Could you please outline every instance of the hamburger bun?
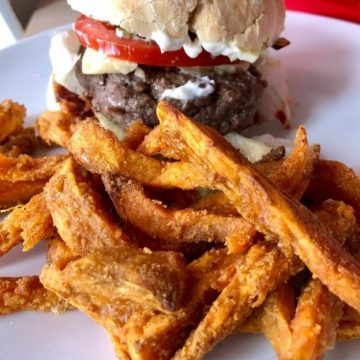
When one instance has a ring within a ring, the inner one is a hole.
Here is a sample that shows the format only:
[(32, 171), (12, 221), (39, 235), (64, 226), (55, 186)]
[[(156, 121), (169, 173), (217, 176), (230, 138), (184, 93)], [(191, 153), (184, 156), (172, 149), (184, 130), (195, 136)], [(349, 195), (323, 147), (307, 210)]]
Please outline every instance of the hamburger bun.
[(104, 0), (100, 1), (76, 0), (67, 0), (73, 9), (87, 16), (119, 26), (126, 31), (158, 42), (155, 34), (162, 34), (173, 42), (179, 44), (179, 49), (190, 40), (189, 32), (195, 33), (201, 44), (205, 49), (214, 55), (226, 55), (234, 59), (255, 61), (263, 51), (274, 43), (284, 29), (285, 9), (284, 2), (280, 0), (169, 0), (165, 1), (151, 0)]

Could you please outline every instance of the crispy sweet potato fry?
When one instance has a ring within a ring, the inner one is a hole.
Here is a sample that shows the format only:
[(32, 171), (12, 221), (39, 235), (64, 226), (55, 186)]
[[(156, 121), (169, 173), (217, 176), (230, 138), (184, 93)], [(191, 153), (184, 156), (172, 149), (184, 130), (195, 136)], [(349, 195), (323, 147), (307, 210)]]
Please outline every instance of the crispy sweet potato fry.
[[(284, 316), (284, 310), (289, 309), (288, 313), (294, 313), (294, 307), (289, 307), (288, 297), (274, 293), (269, 297), (272, 301), (266, 301), (264, 306), (253, 314), (242, 327), (243, 331), (263, 332), (276, 350), (279, 359), (318, 359), (322, 357), (326, 349), (334, 345), (337, 325), (342, 313), (342, 302), (317, 280), (311, 280), (301, 296), (296, 312), (295, 318), (291, 321), (292, 317)], [(330, 229), (338, 241), (342, 244), (353, 235), (356, 230), (356, 220), (353, 209), (341, 202), (330, 200), (324, 203), (316, 211), (316, 215), (326, 227)]]
[(185, 340), (189, 333), (198, 323), (202, 317), (208, 306), (214, 299), (220, 290), (227, 285), (235, 272), (236, 267), (244, 261), (244, 255), (237, 255), (227, 256), (223, 250), (211, 251), (205, 254), (198, 260), (188, 266), (190, 288), (192, 289), (183, 308), (172, 314), (151, 314), (147, 317), (137, 318), (137, 317), (130, 319), (126, 326), (126, 336), (127, 346), (132, 357), (141, 359), (144, 358), (151, 360), (162, 360), (169, 359), (182, 344)]
[(320, 152), (320, 146), (316, 145), (309, 148), (306, 131), (304, 127), (299, 127), (295, 137), (293, 150), (289, 156), (283, 160), (282, 164), (278, 169), (271, 177), (276, 184), (280, 185), (281, 188), (296, 199), (300, 200), (304, 193), (310, 181), (313, 170), (318, 161)]
[(54, 173), (67, 156), (51, 156), (39, 158), (32, 158), (26, 155), (21, 155), (17, 158), (4, 156), (0, 154), (0, 208), (9, 208), (29, 201), (31, 197), (41, 192), (45, 184)]
[(337, 161), (321, 160), (316, 166), (310, 183), (306, 193), (306, 199), (312, 202), (320, 203), (330, 198), (341, 201), (352, 206), (355, 210), (358, 219), (360, 219), (360, 179), (354, 171), (345, 165)]
[(209, 180), (200, 175), (196, 165), (180, 162), (170, 163), (154, 159), (136, 152), (128, 148), (125, 143), (118, 140), (112, 132), (103, 128), (94, 121), (87, 120), (80, 123), (70, 141), (68, 148), (75, 158), (77, 162), (90, 171), (99, 174), (110, 173), (116, 175), (122, 175), (133, 179), (145, 185), (164, 188), (172, 188), (177, 187), (186, 190), (198, 187), (208, 187)]
[(20, 181), (14, 182), (8, 181), (4, 181), (0, 180), (0, 208), (5, 210), (10, 209), (18, 205), (24, 204), (28, 201), (34, 196), (40, 193), (43, 189), (48, 180), (49, 179), (40, 179), (42, 180)]
[(205, 211), (196, 211), (189, 209), (179, 210), (166, 208), (161, 202), (155, 201), (147, 197), (140, 185), (122, 178), (109, 175), (104, 175), (103, 180), (105, 187), (113, 202), (121, 218), (125, 221), (130, 223), (155, 239), (171, 242), (199, 242), (203, 241), (214, 242), (225, 242), (230, 233), (233, 237), (237, 236), (237, 243), (242, 242), (249, 243), (248, 237), (253, 235), (250, 230), (254, 227), (239, 217), (233, 217), (214, 214), (210, 214)]
[(42, 193), (35, 196), (25, 205), (14, 209), (5, 219), (0, 225), (0, 256), (4, 255), (8, 251), (15, 246), (23, 242), (23, 250), (28, 251), (40, 241), (53, 235), (54, 233), (54, 229), (51, 216), (47, 208), (43, 194)]
[(314, 359), (322, 359), (326, 349), (333, 348), (336, 338), (336, 329), (339, 321), (342, 315), (342, 303), (335, 295), (331, 294), (323, 284), (318, 280), (311, 280), (308, 285), (303, 291), (298, 303), (295, 316), (292, 322), (292, 326), (293, 332), (292, 336), (291, 359), (297, 360)]
[(278, 359), (290, 359), (291, 357), (290, 353), (292, 341), (292, 330), (290, 324), (295, 312), (295, 294), (292, 282), (288, 282), (280, 285), (276, 290), (269, 294), (263, 306), (253, 313), (245, 323), (240, 326), (240, 332), (263, 333), (268, 339), (278, 355)]
[(49, 145), (54, 144), (65, 147), (67, 146), (67, 144), (75, 130), (76, 125), (80, 120), (68, 113), (59, 111), (60, 112), (46, 112), (42, 113), (35, 123), (35, 128), (40, 137), (45, 143)]
[[(312, 279), (302, 292), (296, 310), (295, 316), (291, 323), (293, 331), (292, 336), (291, 359), (312, 360), (323, 358), (325, 351), (334, 347), (336, 339), (336, 331), (339, 322), (342, 315), (343, 303), (334, 295), (318, 280)], [(354, 211), (351, 207), (341, 202), (337, 202), (330, 200), (323, 204), (315, 213), (320, 220), (333, 234), (338, 241), (342, 245), (355, 234), (357, 227)]]
[(13, 157), (17, 157), (22, 154), (32, 154), (35, 149), (36, 143), (37, 145), (37, 140), (35, 134), (35, 130), (32, 128), (25, 128), (20, 132), (16, 134), (9, 137), (7, 141), (0, 145), (0, 154), (7, 156)]
[(233, 277), (231, 281), (211, 306), (204, 318), (196, 329), (190, 336), (183, 347), (175, 355), (174, 359), (200, 359), (218, 343), (222, 339), (236, 330), (240, 323), (243, 322), (253, 309), (261, 305), (264, 301), (268, 293), (273, 290), (292, 275), (294, 275), (300, 269), (301, 265), (299, 261), (290, 262), (277, 246), (265, 245), (255, 245), (249, 250), (244, 263), (238, 268), (238, 276)]
[[(90, 293), (101, 298), (106, 299), (109, 304), (122, 299), (128, 299), (154, 308), (160, 311), (175, 311), (181, 307), (184, 295), (186, 278), (186, 269), (184, 264), (183, 257), (180, 253), (168, 252), (147, 252), (140, 249), (131, 248), (109, 249), (92, 253), (69, 263), (62, 271), (61, 276), (63, 284), (73, 287), (80, 293)], [(45, 274), (57, 270), (53, 267), (44, 271)], [(41, 278), (46, 285), (46, 275)]]
[(0, 181), (8, 181), (12, 182), (23, 181), (35, 181), (45, 179), (49, 179), (55, 172), (67, 157), (66, 155), (61, 155), (49, 156), (38, 158), (33, 158), (27, 155), (22, 155), (16, 158), (4, 156), (0, 154)]
[(337, 338), (340, 340), (347, 340), (360, 339), (360, 313), (353, 309), (345, 305), (344, 307), (343, 316), (341, 320), (337, 329)]
[(215, 174), (209, 179), (221, 179), (221, 181), (213, 182), (211, 188), (216, 188), (222, 191), (234, 204), (243, 217), (256, 227), (258, 231), (268, 234), (277, 235), (285, 246), (294, 248), (296, 252), (312, 272), (318, 278), (334, 293), (351, 306), (360, 311), (360, 264), (338, 244), (332, 235), (324, 227), (309, 210), (285, 195), (263, 176), (250, 166), (248, 162), (219, 135), (214, 130), (202, 125), (191, 121), (169, 104), (163, 102), (158, 105), (158, 116), (161, 123), (173, 136), (181, 139), (181, 143), (186, 145), (185, 149), (193, 161), (202, 164), (205, 173)]
[(66, 311), (72, 307), (64, 300), (60, 298), (54, 293), (45, 289), (39, 280), (38, 276), (33, 276), (31, 277), (9, 278), (0, 278), (0, 315), (9, 314), (18, 311), (26, 310), (35, 311), (50, 311), (57, 314)]
[(16, 133), (22, 130), (24, 121), (26, 114), (26, 110), (24, 106), (14, 102), (10, 100), (4, 100), (0, 105), (0, 142), (4, 141), (7, 138), (11, 135)]
[(212, 191), (212, 192), (202, 197), (192, 204), (191, 208), (198, 211), (206, 210), (212, 213), (218, 214), (238, 216), (239, 215), (235, 207), (231, 203), (225, 196), (222, 192), (218, 191)]
[(136, 150), (143, 141), (146, 136), (151, 132), (151, 129), (147, 126), (141, 121), (136, 121), (130, 125), (126, 130), (125, 139), (124, 138), (124, 143), (129, 149)]
[(96, 192), (90, 182), (86, 179), (86, 175), (74, 161), (71, 157), (62, 164), (62, 166), (46, 185), (44, 191), (46, 202), (60, 237), (64, 240), (67, 246), (76, 254), (82, 255), (106, 247), (115, 247), (123, 245), (131, 246), (126, 236), (107, 210), (101, 195)]

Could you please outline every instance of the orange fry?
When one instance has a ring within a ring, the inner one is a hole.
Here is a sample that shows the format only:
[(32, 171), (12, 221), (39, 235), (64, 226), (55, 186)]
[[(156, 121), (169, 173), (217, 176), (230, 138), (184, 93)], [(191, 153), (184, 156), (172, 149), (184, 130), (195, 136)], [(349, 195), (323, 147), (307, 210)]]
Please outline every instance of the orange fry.
[(313, 202), (320, 203), (330, 198), (341, 201), (352, 206), (355, 210), (358, 219), (360, 219), (360, 179), (354, 171), (338, 161), (321, 160), (317, 165), (306, 193), (306, 198)]
[[(336, 331), (339, 322), (342, 315), (343, 303), (324, 286), (319, 280), (312, 279), (302, 292), (296, 310), (295, 316), (291, 323), (293, 331), (292, 338), (291, 358), (295, 360), (315, 360), (323, 357), (325, 351), (334, 347), (336, 339)], [(354, 211), (351, 207), (339, 202), (329, 200), (322, 204), (322, 206), (316, 211), (316, 215), (319, 219), (332, 233), (337, 240), (342, 245), (355, 234), (357, 227)]]
[(290, 351), (292, 342), (292, 332), (290, 324), (295, 312), (295, 294), (293, 284), (290, 282), (282, 284), (268, 296), (262, 307), (257, 310), (247, 319), (245, 323), (240, 326), (240, 332), (263, 333), (268, 339), (275, 350), (279, 359), (291, 359)]
[(41, 192), (44, 186), (49, 179), (55, 172), (65, 158), (67, 156), (51, 156), (39, 158), (32, 158), (27, 155), (21, 155), (17, 158), (13, 157), (8, 157), (0, 154), (0, 208), (9, 208), (29, 201), (31, 197)]
[(206, 187), (209, 183), (207, 178), (199, 175), (195, 165), (181, 162), (169, 163), (146, 156), (136, 152), (128, 148), (125, 143), (120, 141), (112, 132), (101, 127), (97, 122), (87, 120), (80, 123), (77, 128), (69, 143), (69, 150), (73, 155), (78, 163), (93, 173), (102, 174), (108, 173), (128, 177), (145, 185), (164, 188), (172, 188), (177, 187), (186, 190), (198, 187)]
[(133, 150), (134, 150), (142, 143), (144, 139), (151, 131), (151, 129), (145, 125), (142, 121), (136, 121), (130, 125), (126, 130), (125, 138), (124, 140), (124, 144), (129, 148)]
[(176, 353), (174, 359), (178, 360), (183, 359), (202, 359), (204, 355), (214, 347), (217, 343), (228, 335), (234, 332), (252, 311), (263, 303), (268, 293), (273, 290), (292, 275), (296, 274), (301, 267), (301, 265), (298, 261), (290, 262), (277, 246), (267, 245), (254, 245), (249, 251), (243, 264), (239, 266), (238, 273), (225, 288), (214, 302), (199, 325), (186, 341), (184, 346)]
[(28, 201), (34, 196), (40, 193), (43, 189), (48, 180), (47, 178), (42, 180), (22, 181), (13, 182), (0, 180), (0, 209), (10, 209), (15, 206), (24, 204)]
[(28, 251), (40, 241), (53, 235), (54, 231), (52, 219), (46, 205), (43, 194), (42, 193), (35, 196), (25, 205), (14, 209), (5, 219), (0, 225), (0, 256), (4, 255), (8, 251), (15, 246), (23, 242), (23, 250)]
[(240, 217), (233, 217), (207, 213), (206, 211), (196, 211), (189, 209), (179, 210), (166, 208), (161, 202), (153, 200), (146, 196), (140, 185), (130, 181), (109, 175), (103, 177), (104, 184), (108, 193), (112, 199), (118, 213), (123, 220), (132, 224), (153, 238), (171, 242), (199, 242), (203, 241), (214, 242), (225, 242), (230, 233), (233, 237), (237, 236), (237, 242), (249, 242), (248, 236), (255, 236), (250, 230), (254, 228)]
[(25, 128), (20, 132), (14, 135), (11, 135), (6, 142), (0, 145), (0, 154), (7, 156), (13, 157), (17, 157), (22, 154), (30, 154), (34, 152), (37, 141), (35, 134), (34, 128)]
[(61, 155), (49, 156), (38, 158), (33, 158), (27, 155), (21, 155), (17, 158), (9, 157), (0, 154), (0, 181), (7, 181), (11, 182), (24, 181), (35, 181), (47, 179), (48, 180), (55, 172), (67, 157), (66, 155)]
[(45, 187), (44, 192), (47, 205), (50, 211), (56, 228), (60, 236), (73, 253), (81, 255), (89, 253), (91, 251), (107, 247), (114, 247), (123, 245), (130, 246), (127, 237), (116, 223), (107, 210), (106, 206), (100, 194), (95, 191), (92, 184), (86, 177), (86, 175), (74, 161), (72, 158), (69, 158), (49, 181)]
[(235, 272), (236, 267), (240, 265), (244, 260), (244, 255), (226, 256), (223, 250), (208, 252), (188, 266), (189, 277), (188, 282), (191, 291), (183, 308), (172, 314), (149, 314), (149, 316), (135, 317), (129, 320), (123, 332), (126, 332), (126, 340), (128, 349), (133, 358), (144, 358), (156, 360), (173, 358), (172, 357), (176, 350), (182, 345), (189, 333), (199, 322), (205, 311), (217, 295), (219, 291), (227, 285)]
[(344, 311), (343, 316), (341, 320), (337, 329), (337, 338), (340, 340), (347, 340), (360, 339), (360, 313), (351, 308), (347, 306), (344, 306)]
[(14, 102), (10, 100), (4, 100), (0, 105), (0, 142), (4, 141), (7, 138), (11, 135), (21, 131), (23, 127), (23, 123), (26, 115), (26, 110), (24, 106)]
[(35, 128), (40, 137), (47, 145), (55, 144), (66, 148), (68, 142), (72, 135), (79, 120), (70, 114), (63, 112), (60, 111), (56, 112), (48, 112), (42, 113), (35, 123)]
[[(186, 287), (186, 268), (181, 254), (172, 252), (151, 252), (133, 248), (110, 248), (105, 250), (94, 252), (76, 260), (71, 261), (57, 276), (61, 277), (62, 285), (74, 288), (79, 293), (90, 294), (105, 299), (109, 303), (113, 303), (122, 299), (127, 299), (137, 302), (142, 305), (152, 307), (163, 312), (172, 312), (177, 310), (181, 307)], [(53, 274), (59, 270), (55, 267), (51, 266), (43, 270), (41, 281), (51, 288)]]
[(40, 282), (38, 276), (31, 276), (33, 277), (9, 278), (0, 278), (0, 315), (9, 314), (18, 311), (28, 310), (33, 311), (50, 311), (57, 314), (65, 311), (71, 308), (69, 304), (50, 291), (46, 290)]
[(331, 294), (325, 286), (318, 280), (311, 280), (307, 287), (303, 291), (298, 303), (295, 316), (292, 322), (292, 326), (293, 332), (292, 336), (291, 359), (298, 360), (302, 360), (311, 359), (315, 360), (323, 357), (325, 350), (334, 347), (336, 338), (336, 329), (342, 314), (342, 303), (335, 295)]
[(211, 188), (216, 188), (222, 191), (236, 206), (241, 215), (263, 233), (277, 236), (286, 247), (292, 247), (315, 276), (319, 278), (329, 289), (349, 305), (360, 311), (360, 264), (348, 253), (341, 246), (308, 209), (288, 197), (253, 168), (249, 164), (242, 156), (215, 131), (203, 125), (192, 122), (171, 105), (163, 102), (158, 105), (158, 118), (167, 131), (180, 138), (180, 146), (186, 144), (185, 149), (194, 162), (201, 163), (206, 173), (211, 174), (210, 179), (223, 179), (219, 181), (213, 181)]

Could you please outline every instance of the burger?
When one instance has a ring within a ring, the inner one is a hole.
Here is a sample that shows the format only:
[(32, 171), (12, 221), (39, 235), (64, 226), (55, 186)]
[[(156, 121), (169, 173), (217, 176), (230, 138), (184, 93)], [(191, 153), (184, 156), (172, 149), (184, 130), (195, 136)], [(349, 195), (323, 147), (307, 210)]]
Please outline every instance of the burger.
[(98, 1), (68, 0), (69, 6), (82, 14), (75, 23), (74, 30), (56, 34), (52, 40), (50, 54), (54, 72), (53, 79), (56, 100), (60, 102), (65, 98), (90, 104), (90, 110), (104, 123), (123, 128), (140, 119), (146, 124), (152, 127), (158, 124), (155, 111), (157, 103), (162, 99), (172, 103), (188, 116), (214, 128), (223, 134), (242, 131), (256, 122), (258, 110), (267, 85), (259, 69), (269, 48), (280, 45), (279, 37), (284, 28), (285, 10), (283, 1), (279, 0), (107, 0)]

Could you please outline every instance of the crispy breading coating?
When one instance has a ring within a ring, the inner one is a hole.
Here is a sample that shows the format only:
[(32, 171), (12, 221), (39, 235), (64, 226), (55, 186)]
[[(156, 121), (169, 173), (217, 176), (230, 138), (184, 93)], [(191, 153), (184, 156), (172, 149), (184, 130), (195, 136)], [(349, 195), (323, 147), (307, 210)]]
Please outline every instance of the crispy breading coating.
[(93, 185), (90, 180), (86, 177), (86, 173), (70, 158), (64, 162), (62, 166), (46, 185), (44, 191), (46, 202), (60, 237), (64, 240), (67, 246), (76, 254), (83, 255), (95, 250), (98, 250), (106, 247), (131, 246), (127, 236), (126, 236), (108, 211), (105, 203), (101, 195), (95, 190)]
[(54, 293), (45, 289), (43, 285), (40, 282), (38, 276), (32, 276), (30, 277), (6, 278), (0, 278), (0, 315), (9, 314), (18, 311), (28, 310), (33, 311), (49, 311), (57, 314), (72, 308), (69, 304)]
[(26, 115), (26, 110), (24, 106), (10, 100), (4, 100), (0, 105), (0, 143), (6, 139), (11, 135), (21, 131), (23, 127), (24, 120)]
[(27, 251), (34, 247), (37, 243), (46, 238), (53, 236), (55, 231), (50, 213), (47, 207), (43, 194), (41, 193), (32, 198), (27, 204), (16, 208), (6, 217), (0, 225), (0, 257), (17, 245), (23, 242), (23, 250)]

